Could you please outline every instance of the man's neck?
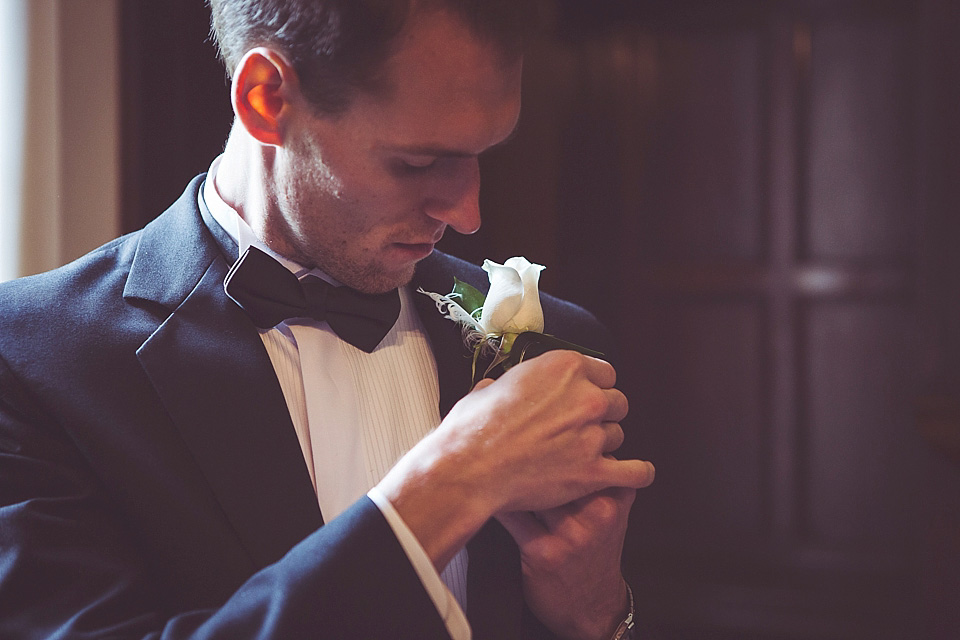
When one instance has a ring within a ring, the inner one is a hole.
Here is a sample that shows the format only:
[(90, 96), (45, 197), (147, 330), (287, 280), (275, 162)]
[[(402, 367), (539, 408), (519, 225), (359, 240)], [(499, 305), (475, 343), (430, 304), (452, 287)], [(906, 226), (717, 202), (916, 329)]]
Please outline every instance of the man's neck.
[(266, 192), (273, 149), (260, 144), (250, 138), (241, 126), (235, 123), (228, 140), (214, 179), (214, 187), (225, 203), (235, 210), (261, 240), (265, 237), (265, 224), (269, 199)]

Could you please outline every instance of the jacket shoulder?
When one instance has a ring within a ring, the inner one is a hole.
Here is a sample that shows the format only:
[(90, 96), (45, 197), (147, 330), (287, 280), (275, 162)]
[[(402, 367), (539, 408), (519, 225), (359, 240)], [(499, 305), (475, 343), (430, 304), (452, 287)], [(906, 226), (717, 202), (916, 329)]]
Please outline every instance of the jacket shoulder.
[(35, 328), (54, 321), (60, 316), (73, 316), (84, 317), (84, 311), (97, 300), (109, 295), (109, 291), (121, 290), (131, 262), (135, 253), (140, 232), (135, 232), (116, 239), (57, 269), (0, 283), (0, 336), (7, 335), (22, 323), (29, 323)]
[(180, 199), (143, 229), (122, 236), (57, 269), (0, 284), (0, 357), (14, 367), (18, 362), (32, 369), (59, 353), (62, 358), (91, 356), (99, 350), (145, 338), (173, 310), (160, 295), (152, 300), (130, 295), (131, 274), (139, 268), (142, 280), (149, 279), (156, 290), (170, 289), (170, 281), (180, 282), (186, 292), (198, 277), (190, 271), (202, 270), (211, 252), (200, 255), (189, 249), (191, 242), (201, 246), (212, 244), (199, 238), (197, 228), (202, 227), (196, 202), (196, 192), (201, 176), (191, 183)]

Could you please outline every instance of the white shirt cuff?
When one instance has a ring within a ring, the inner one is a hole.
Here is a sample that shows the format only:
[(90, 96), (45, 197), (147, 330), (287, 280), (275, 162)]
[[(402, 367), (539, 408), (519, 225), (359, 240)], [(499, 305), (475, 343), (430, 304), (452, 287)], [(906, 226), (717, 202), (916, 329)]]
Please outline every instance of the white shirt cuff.
[(441, 579), (433, 564), (417, 539), (389, 501), (375, 486), (366, 494), (382, 513), (396, 536), (444, 623), (453, 640), (471, 640), (472, 633), (464, 613), (453, 595)]

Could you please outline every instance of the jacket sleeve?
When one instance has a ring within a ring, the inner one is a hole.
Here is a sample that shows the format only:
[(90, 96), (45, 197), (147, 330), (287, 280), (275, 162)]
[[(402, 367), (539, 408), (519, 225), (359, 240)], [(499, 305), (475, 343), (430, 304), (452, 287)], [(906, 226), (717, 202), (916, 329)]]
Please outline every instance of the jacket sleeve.
[(85, 464), (80, 451), (41, 410), (0, 359), (0, 637), (11, 640), (23, 638), (241, 638), (448, 638), (444, 625), (385, 519), (369, 498), (363, 498), (342, 515), (309, 535), (278, 561), (250, 575), (234, 593), (214, 607), (174, 611), (161, 588), (148, 569), (152, 563), (98, 481)]

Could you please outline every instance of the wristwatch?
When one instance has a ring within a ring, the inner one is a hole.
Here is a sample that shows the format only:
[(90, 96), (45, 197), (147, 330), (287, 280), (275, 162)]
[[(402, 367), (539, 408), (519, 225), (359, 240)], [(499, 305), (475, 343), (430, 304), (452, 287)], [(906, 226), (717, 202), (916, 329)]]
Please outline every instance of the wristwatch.
[(635, 604), (632, 590), (628, 583), (624, 583), (626, 587), (629, 604), (628, 612), (626, 617), (620, 624), (610, 640), (635, 640), (634, 630), (635, 624), (634, 618), (635, 614)]

